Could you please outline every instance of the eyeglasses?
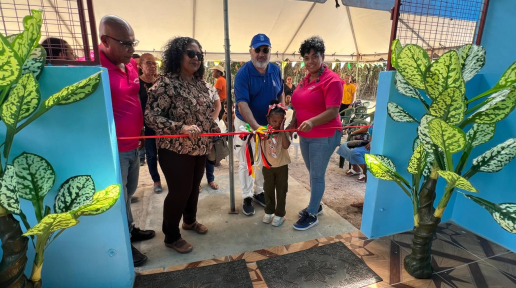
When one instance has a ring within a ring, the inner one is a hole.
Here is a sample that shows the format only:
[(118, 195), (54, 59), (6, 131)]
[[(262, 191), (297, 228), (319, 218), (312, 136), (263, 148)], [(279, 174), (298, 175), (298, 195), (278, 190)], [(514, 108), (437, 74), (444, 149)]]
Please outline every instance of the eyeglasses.
[(105, 36), (112, 39), (116, 41), (128, 49), (134, 47), (135, 47), (139, 44), (139, 40), (131, 41), (123, 41), (115, 38), (108, 35), (103, 35)]
[(258, 47), (254, 49), (255, 53), (260, 54), (258, 53), (263, 52), (264, 54), (268, 54), (270, 52), (270, 48), (268, 47), (266, 47), (262, 48)]
[(188, 57), (192, 59), (196, 57), (197, 55), (197, 59), (200, 61), (203, 61), (204, 56), (203, 55), (201, 52), (196, 52), (193, 50), (186, 50), (186, 53)]

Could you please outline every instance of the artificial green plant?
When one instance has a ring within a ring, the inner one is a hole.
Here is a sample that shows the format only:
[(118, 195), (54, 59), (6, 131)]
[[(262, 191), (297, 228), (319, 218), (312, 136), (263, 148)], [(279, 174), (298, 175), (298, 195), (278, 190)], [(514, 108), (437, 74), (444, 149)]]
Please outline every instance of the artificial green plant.
[[(44, 158), (38, 155), (25, 152), (11, 160), (11, 150), (16, 134), (38, 118), (56, 106), (71, 104), (83, 100), (94, 92), (100, 84), (100, 73), (95, 74), (75, 84), (65, 87), (41, 103), (41, 96), (38, 79), (45, 65), (46, 57), (44, 48), (38, 44), (41, 35), (42, 11), (32, 10), (32, 14), (23, 19), (24, 32), (6, 37), (0, 33), (0, 119), (6, 126), (5, 138), (0, 148), (0, 220), (0, 239), (2, 243), (3, 256), (0, 265), (0, 287), (38, 287), (42, 285), (41, 276), (45, 249), (66, 229), (79, 223), (78, 218), (82, 216), (98, 215), (110, 209), (116, 202), (120, 195), (120, 185), (112, 185), (103, 190), (96, 192), (94, 182), (91, 176), (85, 175), (71, 177), (60, 186), (55, 201), (54, 207), (44, 206), (45, 197), (55, 185), (56, 174), (51, 164)], [(30, 237), (36, 252), (31, 275), (28, 279), (24, 273), (27, 260), (28, 237)], [(20, 205), (20, 198), (31, 201), (37, 223), (32, 227)], [(12, 215), (18, 215), (27, 231), (23, 234), (19, 221)]]
[[(414, 220), (414, 236), (411, 254), (404, 259), (404, 267), (415, 278), (430, 278), (433, 271), (431, 264), (431, 245), (437, 227), (453, 193), (458, 192), (485, 208), (502, 228), (511, 233), (516, 233), (516, 203), (495, 204), (466, 192), (479, 193), (468, 180), (478, 172), (491, 173), (498, 172), (516, 156), (516, 138), (512, 138), (492, 148), (474, 159), (469, 167), (466, 167), (473, 149), (488, 142), (493, 138), (496, 128), (496, 123), (506, 118), (516, 107), (516, 61), (505, 71), (496, 85), (487, 91), (475, 97), (467, 99), (465, 83), (473, 78), (484, 65), (486, 52), (483, 47), (469, 44), (445, 53), (433, 63), (424, 49), (416, 45), (409, 44), (403, 47), (397, 39), (392, 44), (392, 64), (396, 69), (395, 82), (397, 90), (403, 95), (419, 101), (427, 112), (418, 120), (396, 103), (390, 101), (387, 107), (390, 118), (397, 122), (417, 123), (417, 136), (414, 140), (413, 151), (407, 169), (411, 176), (410, 182), (395, 171), (396, 167), (390, 159), (382, 155), (366, 154), (366, 163), (373, 176), (397, 183), (406, 195), (411, 198)], [(444, 193), (435, 206), (437, 182), (441, 177), (447, 182)], [(452, 156), (457, 153), (461, 153), (460, 161), (454, 163)]]

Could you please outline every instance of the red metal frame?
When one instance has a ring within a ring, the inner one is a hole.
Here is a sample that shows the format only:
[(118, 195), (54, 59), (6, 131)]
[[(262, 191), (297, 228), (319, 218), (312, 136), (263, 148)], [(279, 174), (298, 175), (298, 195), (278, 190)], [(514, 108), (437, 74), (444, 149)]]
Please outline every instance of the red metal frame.
[(482, 10), (482, 13), (478, 29), (478, 31), (475, 44), (477, 45), (481, 45), (482, 35), (483, 37), (483, 32), (487, 15), (488, 9), (489, 4), (490, 0), (484, 0), (484, 6)]
[(392, 8), (391, 13), (392, 26), (391, 30), (391, 34), (389, 44), (388, 54), (387, 65), (386, 70), (388, 71), (395, 70), (391, 63), (391, 51), (392, 43), (396, 38), (398, 28), (398, 24), (399, 16), (400, 15), (399, 11), (401, 4), (401, 0), (396, 0), (395, 2), (395, 6)]

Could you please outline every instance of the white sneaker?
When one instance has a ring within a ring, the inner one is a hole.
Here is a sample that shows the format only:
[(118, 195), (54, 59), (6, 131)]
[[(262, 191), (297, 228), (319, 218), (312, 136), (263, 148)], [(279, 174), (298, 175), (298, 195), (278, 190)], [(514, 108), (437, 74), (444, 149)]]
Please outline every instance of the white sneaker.
[(284, 223), (285, 219), (285, 217), (283, 217), (275, 216), (272, 222), (272, 226), (278, 227), (280, 226)]
[(274, 214), (264, 214), (264, 216), (262, 220), (263, 223), (270, 224), (273, 220)]

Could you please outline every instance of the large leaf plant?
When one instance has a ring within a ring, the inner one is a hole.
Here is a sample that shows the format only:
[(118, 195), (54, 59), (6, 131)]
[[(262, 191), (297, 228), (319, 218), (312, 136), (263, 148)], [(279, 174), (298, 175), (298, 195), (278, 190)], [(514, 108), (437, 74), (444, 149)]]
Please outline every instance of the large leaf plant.
[[(103, 190), (95, 192), (95, 185), (91, 175), (72, 176), (59, 187), (53, 208), (44, 205), (45, 196), (55, 187), (56, 173), (51, 164), (44, 158), (38, 155), (25, 152), (11, 160), (11, 150), (16, 134), (35, 120), (55, 107), (74, 103), (82, 100), (91, 95), (98, 87), (101, 80), (99, 72), (72, 85), (65, 87), (42, 102), (38, 79), (45, 65), (46, 55), (44, 48), (38, 44), (41, 35), (42, 11), (31, 10), (32, 15), (25, 17), (23, 21), (24, 32), (6, 37), (0, 33), (0, 118), (6, 127), (5, 138), (0, 148), (0, 239), (2, 243), (3, 256), (0, 265), (0, 287), (38, 287), (42, 285), (41, 276), (45, 249), (66, 229), (79, 223), (78, 217), (101, 214), (111, 208), (120, 196), (120, 185), (112, 185)], [(29, 236), (36, 252), (31, 275), (28, 279), (24, 273), (27, 259)], [(20, 199), (24, 199), (32, 203), (37, 223), (32, 227), (20, 205)], [(23, 235), (20, 224), (12, 215), (17, 215), (27, 230)]]
[[(470, 99), (466, 97), (465, 83), (473, 78), (484, 65), (486, 52), (483, 47), (469, 44), (445, 53), (433, 63), (424, 49), (416, 45), (409, 44), (403, 47), (397, 39), (392, 44), (392, 65), (396, 68), (395, 83), (398, 92), (421, 103), (426, 112), (419, 121), (397, 103), (389, 102), (387, 106), (389, 115), (395, 122), (417, 123), (417, 136), (414, 140), (413, 151), (407, 169), (411, 176), (410, 181), (401, 176), (390, 159), (382, 155), (366, 154), (366, 163), (372, 175), (383, 180), (394, 181), (412, 201), (414, 221), (414, 236), (411, 254), (404, 259), (405, 269), (415, 278), (430, 278), (433, 271), (431, 264), (431, 244), (437, 227), (453, 193), (458, 192), (486, 209), (503, 229), (511, 233), (516, 233), (516, 203), (496, 204), (469, 193), (479, 193), (468, 180), (479, 172), (490, 173), (498, 172), (516, 156), (516, 138), (511, 138), (487, 151), (473, 160), (470, 167), (466, 167), (473, 149), (491, 140), (496, 130), (496, 123), (506, 118), (516, 107), (516, 61), (507, 69), (494, 87), (479, 95)], [(443, 178), (446, 182), (443, 195), (436, 203), (436, 185), (439, 178)], [(461, 153), (460, 159), (454, 163), (453, 154)]]

